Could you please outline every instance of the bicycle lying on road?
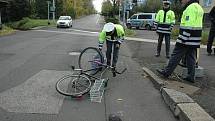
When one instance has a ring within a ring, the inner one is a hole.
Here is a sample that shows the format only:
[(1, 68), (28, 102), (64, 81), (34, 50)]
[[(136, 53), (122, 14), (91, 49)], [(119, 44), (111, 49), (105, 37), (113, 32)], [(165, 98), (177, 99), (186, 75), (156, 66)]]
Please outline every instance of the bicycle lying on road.
[[(73, 72), (78, 72), (76, 73), (72, 73), (71, 75), (67, 75), (58, 80), (56, 84), (56, 90), (61, 94), (66, 96), (70, 96), (75, 98), (80, 97), (89, 92), (90, 90), (91, 101), (93, 97), (100, 96), (100, 99), (95, 99), (99, 102), (100, 101), (103, 94), (104, 88), (107, 86), (108, 78), (103, 78), (103, 74), (107, 71), (105, 70), (111, 70), (113, 74), (113, 76), (116, 76), (116, 74), (120, 74), (124, 73), (127, 69), (128, 68), (124, 68), (121, 72), (118, 71), (114, 68), (104, 63), (105, 59), (102, 53), (99, 49), (92, 47), (88, 47), (81, 51), (78, 61), (79, 69), (77, 69), (73, 66), (71, 66)], [(94, 76), (100, 71), (101, 72), (99, 77)]]

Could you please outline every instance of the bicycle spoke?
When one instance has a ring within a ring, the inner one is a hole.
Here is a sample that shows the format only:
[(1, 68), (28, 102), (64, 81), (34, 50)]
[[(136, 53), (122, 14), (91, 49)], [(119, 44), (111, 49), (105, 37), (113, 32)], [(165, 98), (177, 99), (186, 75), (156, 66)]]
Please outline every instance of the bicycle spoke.
[(81, 53), (79, 57), (79, 66), (82, 70), (91, 75), (93, 75), (97, 73), (98, 71), (98, 69), (97, 68), (102, 64), (104, 60), (102, 55), (101, 52), (96, 48), (90, 47), (85, 49), (81, 52)]
[(66, 76), (66, 77), (59, 80), (56, 84), (56, 88), (58, 92), (64, 95), (69, 96), (73, 96), (82, 95), (86, 93), (90, 90), (91, 84), (90, 80), (87, 77), (79, 75), (72, 75), (70, 76)]

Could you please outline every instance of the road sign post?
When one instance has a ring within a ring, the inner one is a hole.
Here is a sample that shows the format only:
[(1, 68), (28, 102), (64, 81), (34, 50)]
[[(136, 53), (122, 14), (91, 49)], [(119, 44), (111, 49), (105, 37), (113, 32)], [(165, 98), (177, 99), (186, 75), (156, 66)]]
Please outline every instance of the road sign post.
[(53, 16), (53, 21), (55, 21), (55, 0), (53, 0), (53, 12), (52, 10)]

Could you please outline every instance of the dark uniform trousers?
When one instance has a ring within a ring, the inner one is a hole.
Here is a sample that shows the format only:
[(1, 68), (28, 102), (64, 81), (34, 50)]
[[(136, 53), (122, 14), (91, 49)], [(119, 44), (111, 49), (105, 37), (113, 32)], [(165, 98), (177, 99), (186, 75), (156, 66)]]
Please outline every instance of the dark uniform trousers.
[(107, 39), (106, 43), (107, 47), (106, 55), (107, 61), (107, 65), (111, 65), (111, 57), (113, 52), (112, 65), (114, 67), (115, 67), (118, 59), (119, 49), (119, 47), (115, 46), (120, 43), (116, 41), (112, 42), (114, 41), (108, 41)]
[(169, 54), (170, 48), (170, 34), (160, 33), (158, 33), (159, 35), (157, 49), (157, 54), (160, 55), (162, 43), (163, 41), (164, 36), (165, 38), (166, 52), (166, 56), (169, 56), (170, 52)]
[(171, 74), (179, 63), (181, 59), (185, 56), (186, 56), (186, 65), (188, 69), (188, 74), (187, 78), (192, 79), (190, 80), (195, 80), (195, 66), (196, 58), (195, 54), (196, 56), (196, 50), (198, 50), (194, 47), (188, 46), (190, 45), (185, 45), (180, 43), (176, 43), (175, 47), (172, 53), (168, 64), (165, 69), (165, 72), (167, 76), (171, 75)]
[(211, 26), (208, 39), (207, 48), (207, 52), (210, 53), (212, 52), (212, 47), (213, 41), (215, 37), (215, 23), (211, 23)]

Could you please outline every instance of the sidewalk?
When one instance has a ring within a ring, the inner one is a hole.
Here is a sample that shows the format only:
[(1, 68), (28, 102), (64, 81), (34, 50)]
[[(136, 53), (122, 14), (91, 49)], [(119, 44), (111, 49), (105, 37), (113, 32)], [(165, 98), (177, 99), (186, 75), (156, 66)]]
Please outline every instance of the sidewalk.
[[(200, 91), (193, 93), (195, 94), (190, 95), (194, 100), (204, 108), (206, 112), (208, 112), (214, 119), (215, 117), (215, 106), (214, 108), (215, 102), (215, 79), (214, 81), (215, 75), (214, 76), (215, 70), (215, 66), (213, 62), (215, 62), (215, 57), (214, 55), (210, 56), (207, 56), (207, 55), (205, 47), (204, 45), (200, 50), (200, 54), (199, 65), (204, 68), (205, 76), (204, 78), (198, 78), (194, 84), (188, 83), (189, 82), (184, 82), (184, 83), (200, 88)], [(152, 40), (152, 39), (157, 37), (153, 36), (151, 40), (149, 34), (149, 33), (154, 31), (150, 31), (148, 32), (143, 30), (143, 35), (140, 36), (142, 37), (146, 37), (147, 39), (142, 38), (138, 38), (138, 34), (136, 38), (127, 38), (127, 39), (132, 41), (126, 41), (133, 53), (132, 52), (132, 57), (143, 66), (147, 67), (153, 71), (156, 69), (154, 68), (160, 67), (166, 64), (167, 61), (165, 57), (165, 45), (162, 46), (162, 48), (161, 57), (157, 58), (154, 56), (157, 44), (156, 45), (156, 40)], [(174, 47), (174, 41), (171, 45), (171, 51)], [(148, 35), (145, 34), (148, 33)], [(153, 35), (153, 34), (154, 33), (150, 34)]]

